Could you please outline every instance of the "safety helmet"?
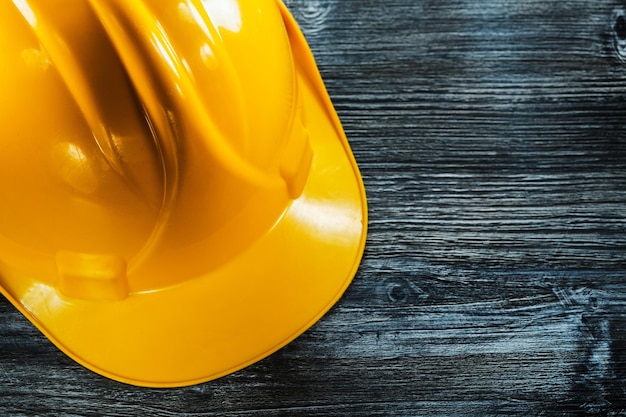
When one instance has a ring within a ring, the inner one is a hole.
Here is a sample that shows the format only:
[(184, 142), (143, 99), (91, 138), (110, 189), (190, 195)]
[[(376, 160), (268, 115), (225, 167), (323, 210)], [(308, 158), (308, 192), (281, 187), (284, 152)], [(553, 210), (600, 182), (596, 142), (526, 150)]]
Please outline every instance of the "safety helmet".
[(0, 179), (0, 291), (61, 350), (91, 370), (119, 381), (142, 386), (183, 386), (214, 379), (244, 367), (276, 351), (310, 327), (338, 300), (355, 274), (364, 248), (367, 212), (364, 189), (356, 163), (305, 40), (289, 12), (279, 0), (14, 0), (0, 2), (0, 48), (2, 89)]

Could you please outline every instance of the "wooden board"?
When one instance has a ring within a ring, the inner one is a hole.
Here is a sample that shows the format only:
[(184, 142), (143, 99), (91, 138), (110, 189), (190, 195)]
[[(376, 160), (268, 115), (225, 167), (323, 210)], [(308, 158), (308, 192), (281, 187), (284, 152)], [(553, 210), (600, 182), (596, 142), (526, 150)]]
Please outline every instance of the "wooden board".
[(0, 300), (0, 416), (357, 416), (626, 415), (626, 64), (626, 25), (623, 2), (600, 0), (289, 0), (287, 4), (306, 33), (361, 168), (369, 196), (370, 232), (364, 260), (352, 286), (332, 311), (302, 337), (269, 358), (220, 380), (182, 389), (158, 390), (137, 388), (110, 381), (80, 367), (57, 350), (4, 300)]

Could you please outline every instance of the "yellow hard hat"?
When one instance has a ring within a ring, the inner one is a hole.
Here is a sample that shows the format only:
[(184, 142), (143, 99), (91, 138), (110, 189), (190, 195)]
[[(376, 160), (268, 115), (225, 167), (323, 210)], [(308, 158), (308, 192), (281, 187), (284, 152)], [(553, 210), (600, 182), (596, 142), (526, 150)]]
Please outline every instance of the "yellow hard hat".
[(0, 291), (60, 349), (91, 370), (127, 384), (161, 387), (189, 385), (223, 376), (267, 356), (305, 331), (338, 300), (356, 272), (364, 249), (367, 220), (365, 192), (356, 163), (308, 47), (292, 16), (279, 0), (16, 0), (0, 2), (0, 78), (2, 85), (0, 183)]

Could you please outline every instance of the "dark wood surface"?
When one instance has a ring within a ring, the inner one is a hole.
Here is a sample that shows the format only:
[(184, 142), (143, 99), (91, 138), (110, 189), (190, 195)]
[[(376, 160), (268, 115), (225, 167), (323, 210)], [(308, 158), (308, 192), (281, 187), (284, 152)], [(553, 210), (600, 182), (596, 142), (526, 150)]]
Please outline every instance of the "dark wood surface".
[(437, 416), (441, 415), (626, 416), (626, 64), (626, 22), (623, 18), (626, 2), (598, 0), (293, 0), (286, 2), (306, 33), (363, 173), (370, 203), (370, 233), (362, 266), (351, 287), (332, 311), (302, 337), (267, 359), (223, 379), (187, 388), (163, 390), (130, 387), (95, 375), (64, 356), (3, 299), (0, 303), (0, 416)]

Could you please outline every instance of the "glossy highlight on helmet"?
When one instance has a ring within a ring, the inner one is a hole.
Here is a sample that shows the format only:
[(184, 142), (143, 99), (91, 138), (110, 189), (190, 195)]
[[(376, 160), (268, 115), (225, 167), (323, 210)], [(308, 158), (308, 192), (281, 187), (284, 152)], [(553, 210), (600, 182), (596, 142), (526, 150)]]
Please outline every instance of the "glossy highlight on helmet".
[(356, 164), (304, 37), (286, 7), (278, 0), (16, 0), (0, 3), (2, 69), (0, 79), (5, 96), (2, 113), (3, 139), (0, 168), (0, 291), (59, 348), (89, 369), (116, 380), (136, 385), (162, 387), (189, 385), (223, 376), (269, 355), (305, 331), (338, 300), (356, 273), (364, 248), (367, 224), (365, 190)]

